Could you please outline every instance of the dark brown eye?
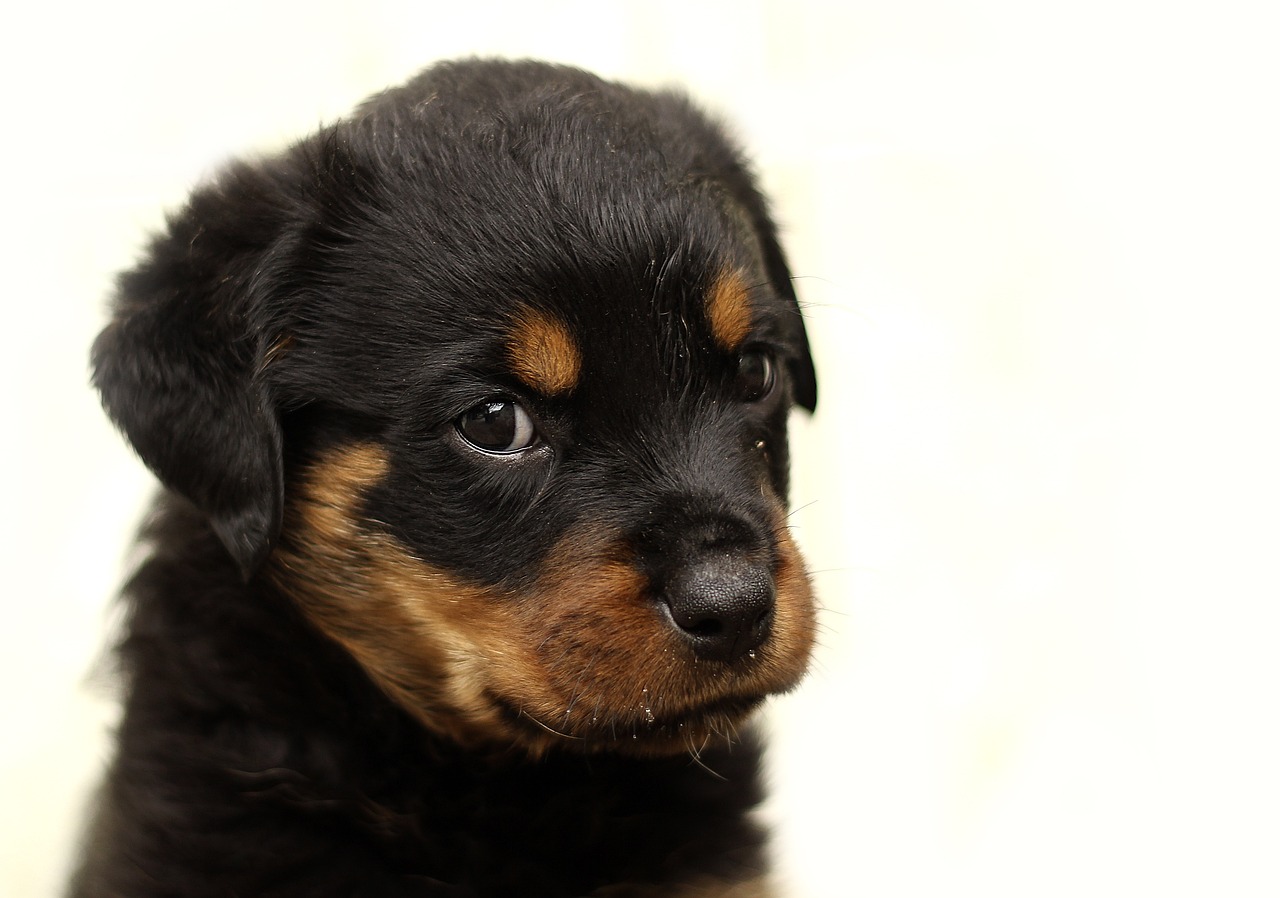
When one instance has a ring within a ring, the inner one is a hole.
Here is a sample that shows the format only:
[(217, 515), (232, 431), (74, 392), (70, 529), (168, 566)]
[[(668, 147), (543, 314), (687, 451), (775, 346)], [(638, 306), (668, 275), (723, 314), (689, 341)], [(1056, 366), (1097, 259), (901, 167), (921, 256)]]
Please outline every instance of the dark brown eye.
[(763, 350), (747, 350), (739, 358), (736, 386), (740, 400), (747, 402), (758, 402), (770, 395), (776, 384), (775, 365), (771, 354)]
[(530, 416), (517, 402), (503, 398), (494, 398), (478, 404), (461, 415), (456, 422), (457, 430), (465, 441), (475, 448), (491, 454), (512, 454), (528, 448), (536, 441), (537, 434)]

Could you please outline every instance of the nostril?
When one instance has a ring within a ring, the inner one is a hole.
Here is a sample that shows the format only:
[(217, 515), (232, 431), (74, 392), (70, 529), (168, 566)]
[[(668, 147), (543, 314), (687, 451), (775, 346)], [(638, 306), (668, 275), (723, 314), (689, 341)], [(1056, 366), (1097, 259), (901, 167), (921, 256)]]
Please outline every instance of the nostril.
[(670, 611), (672, 621), (686, 637), (698, 657), (724, 661), (735, 660), (761, 644), (768, 635), (773, 616), (774, 592), (772, 577), (767, 569), (751, 560), (732, 556), (704, 559), (684, 567), (668, 580), (662, 596)]
[(725, 627), (722, 621), (713, 617), (707, 617), (688, 622), (677, 620), (682, 629), (694, 636), (700, 638), (714, 638), (724, 631)]

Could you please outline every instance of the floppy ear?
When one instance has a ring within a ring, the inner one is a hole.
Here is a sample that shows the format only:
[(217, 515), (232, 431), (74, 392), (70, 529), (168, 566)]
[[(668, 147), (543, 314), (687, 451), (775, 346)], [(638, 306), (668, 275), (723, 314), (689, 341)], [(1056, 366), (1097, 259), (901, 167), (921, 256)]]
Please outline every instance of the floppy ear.
[(109, 415), (160, 481), (199, 507), (247, 579), (265, 557), (279, 529), (283, 503), (281, 434), (278, 416), (261, 376), (269, 340), (265, 302), (272, 280), (272, 259), (281, 250), (288, 220), (282, 189), (263, 171), (243, 166), (229, 171), (219, 182), (194, 194), (185, 210), (170, 219), (168, 231), (155, 240), (144, 263), (121, 277), (112, 320), (93, 344), (93, 379)]

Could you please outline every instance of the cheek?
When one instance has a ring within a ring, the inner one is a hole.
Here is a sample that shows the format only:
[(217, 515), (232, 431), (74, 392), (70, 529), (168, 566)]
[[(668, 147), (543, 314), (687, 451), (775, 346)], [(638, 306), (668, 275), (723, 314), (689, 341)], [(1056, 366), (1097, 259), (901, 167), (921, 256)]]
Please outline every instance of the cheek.
[(485, 660), (484, 675), (491, 700), (517, 711), (528, 722), (572, 737), (668, 740), (676, 743), (720, 724), (712, 720), (711, 709), (733, 704), (749, 705), (768, 694), (789, 690), (803, 676), (814, 641), (814, 604), (807, 575), (779, 509), (774, 522), (776, 607), (773, 633), (749, 661), (725, 664), (698, 658), (649, 588), (648, 579), (629, 562), (621, 540), (583, 527), (561, 541), (532, 590), (512, 599), (501, 615), (481, 614), (469, 638)]
[(299, 479), (287, 505), (285, 530), (268, 567), (268, 575), (324, 633), (344, 647), (386, 693), (434, 731), (460, 743), (516, 743), (534, 752), (565, 742), (589, 747), (639, 743), (649, 751), (682, 750), (691, 740), (731, 728), (739, 715), (766, 695), (791, 688), (804, 673), (813, 639), (813, 605), (802, 563), (788, 535), (780, 507), (774, 514), (776, 621), (773, 633), (747, 663), (700, 662), (634, 565), (621, 537), (603, 528), (578, 526), (562, 538), (532, 568), (527, 587), (512, 591), (490, 587), (410, 553), (397, 536), (369, 522), (362, 497), (389, 476), (387, 455), (374, 447), (354, 447), (334, 453)]
[(532, 590), (517, 598), (519, 633), (499, 636), (504, 656), (519, 659), (522, 664), (493, 666), (494, 682), (502, 696), (526, 704), (537, 719), (573, 732), (605, 718), (614, 721), (631, 713), (644, 700), (644, 690), (662, 679), (663, 659), (669, 657), (673, 647), (660, 611), (646, 593), (647, 579), (631, 564), (611, 558), (614, 549), (606, 540), (596, 544), (572, 537), (564, 540)]

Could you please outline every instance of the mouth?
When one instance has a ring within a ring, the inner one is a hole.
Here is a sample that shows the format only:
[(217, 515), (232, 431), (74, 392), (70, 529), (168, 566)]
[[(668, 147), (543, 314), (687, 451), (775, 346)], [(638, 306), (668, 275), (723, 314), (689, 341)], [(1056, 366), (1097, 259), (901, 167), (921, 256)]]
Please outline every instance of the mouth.
[(765, 695), (734, 696), (722, 698), (672, 713), (659, 713), (647, 707), (616, 712), (602, 710), (581, 714), (570, 711), (558, 719), (549, 719), (507, 699), (486, 691), (485, 697), (507, 727), (524, 738), (532, 738), (535, 744), (556, 743), (571, 743), (587, 749), (633, 746), (660, 750), (665, 746), (681, 751), (705, 741), (712, 736), (732, 737), (738, 725), (763, 703)]

